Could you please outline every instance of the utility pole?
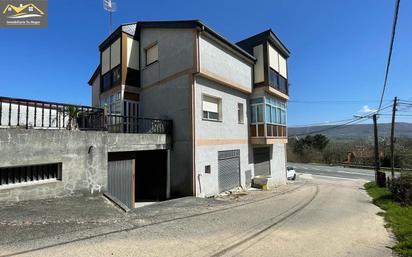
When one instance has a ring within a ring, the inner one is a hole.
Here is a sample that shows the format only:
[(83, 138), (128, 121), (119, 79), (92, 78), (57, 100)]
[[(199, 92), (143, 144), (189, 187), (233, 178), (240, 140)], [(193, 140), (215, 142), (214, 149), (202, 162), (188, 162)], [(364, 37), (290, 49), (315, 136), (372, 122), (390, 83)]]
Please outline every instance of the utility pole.
[(380, 159), (379, 154), (378, 137), (377, 118), (377, 114), (373, 114), (374, 135), (374, 146), (375, 166), (375, 178), (376, 184), (380, 187), (384, 187), (386, 183), (385, 179), (385, 175), (384, 174), (382, 179), (382, 175), (380, 171)]
[(397, 97), (395, 97), (394, 100), (392, 114), (391, 131), (391, 140), (390, 144), (391, 158), (391, 172), (392, 180), (394, 177), (394, 161), (395, 163), (394, 154), (394, 137), (395, 121), (396, 111), (397, 101)]

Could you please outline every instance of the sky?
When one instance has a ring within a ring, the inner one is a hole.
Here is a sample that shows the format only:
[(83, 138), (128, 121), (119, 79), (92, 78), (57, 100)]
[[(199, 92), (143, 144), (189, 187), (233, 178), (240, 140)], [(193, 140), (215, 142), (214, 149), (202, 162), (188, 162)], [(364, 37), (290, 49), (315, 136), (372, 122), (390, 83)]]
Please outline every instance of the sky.
[[(231, 41), (236, 42), (270, 28), (275, 32), (291, 52), (288, 65), (289, 70), (290, 98), (288, 113), (288, 126), (330, 122), (349, 118), (376, 109), (378, 105), (383, 83), (389, 45), (395, 1), (385, 0), (258, 0), (251, 1), (239, 0), (169, 0), (147, 1), (117, 0), (117, 11), (113, 16), (114, 29), (121, 24), (135, 21), (200, 19)], [(86, 105), (91, 105), (91, 88), (86, 84), (99, 62), (98, 45), (108, 36), (109, 30), (108, 12), (103, 11), (101, 0), (74, 1), (62, 0), (48, 0), (48, 28), (0, 28), (1, 59), (0, 64), (0, 96), (16, 97)], [(412, 1), (401, 1), (392, 62), (387, 89), (384, 99), (384, 107), (396, 96), (402, 99), (412, 99), (412, 31)]]

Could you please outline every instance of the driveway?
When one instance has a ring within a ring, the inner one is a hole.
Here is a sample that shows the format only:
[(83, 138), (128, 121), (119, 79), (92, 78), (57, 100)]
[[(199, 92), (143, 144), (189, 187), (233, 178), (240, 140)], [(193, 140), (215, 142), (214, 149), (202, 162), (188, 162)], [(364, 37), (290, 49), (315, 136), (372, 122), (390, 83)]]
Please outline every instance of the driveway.
[[(17, 242), (0, 241), (0, 251), (2, 255), (17, 254), (24, 256), (312, 256), (316, 257), (329, 256), (391, 256), (392, 252), (389, 248), (392, 244), (390, 237), (384, 226), (383, 219), (375, 214), (381, 210), (370, 203), (370, 199), (362, 187), (365, 180), (359, 180), (319, 177), (304, 174), (296, 182), (272, 191), (252, 191), (245, 195), (240, 195), (217, 199), (206, 199), (186, 198), (165, 202), (161, 204), (140, 208), (128, 214), (112, 213), (117, 218), (99, 218), (96, 212), (96, 220), (107, 222), (91, 226), (86, 222), (94, 219), (82, 219), (87, 226), (82, 229), (82, 224), (76, 229), (67, 232), (59, 231), (57, 235), (50, 231), (42, 234), (42, 238), (33, 238)], [(26, 227), (26, 231), (35, 232), (37, 228), (28, 224), (20, 224), (15, 226)], [(9, 225), (2, 225), (0, 233), (7, 236)], [(106, 208), (112, 209), (108, 203)]]

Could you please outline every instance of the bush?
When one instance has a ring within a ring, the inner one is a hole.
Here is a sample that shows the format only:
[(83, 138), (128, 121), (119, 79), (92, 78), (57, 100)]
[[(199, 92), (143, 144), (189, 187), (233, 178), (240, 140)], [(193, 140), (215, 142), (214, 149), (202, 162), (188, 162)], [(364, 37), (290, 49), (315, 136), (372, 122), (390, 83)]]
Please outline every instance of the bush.
[(402, 173), (400, 177), (388, 180), (388, 187), (392, 194), (395, 200), (403, 204), (410, 205), (412, 204), (412, 174), (406, 173)]

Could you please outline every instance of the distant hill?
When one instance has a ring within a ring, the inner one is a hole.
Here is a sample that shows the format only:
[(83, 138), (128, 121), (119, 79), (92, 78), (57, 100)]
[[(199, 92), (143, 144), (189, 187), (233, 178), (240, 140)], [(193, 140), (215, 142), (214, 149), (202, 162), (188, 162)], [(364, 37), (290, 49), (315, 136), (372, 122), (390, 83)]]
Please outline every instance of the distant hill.
[[(291, 136), (305, 134), (320, 131), (319, 133), (327, 136), (331, 138), (341, 138), (345, 139), (354, 138), (364, 138), (373, 137), (373, 124), (357, 124), (353, 125), (349, 125), (333, 129), (334, 125), (315, 126), (305, 127), (288, 127), (288, 135)], [(412, 138), (412, 123), (396, 123), (395, 132), (395, 137), (403, 137)], [(391, 123), (378, 124), (378, 132), (379, 136), (390, 136)]]

